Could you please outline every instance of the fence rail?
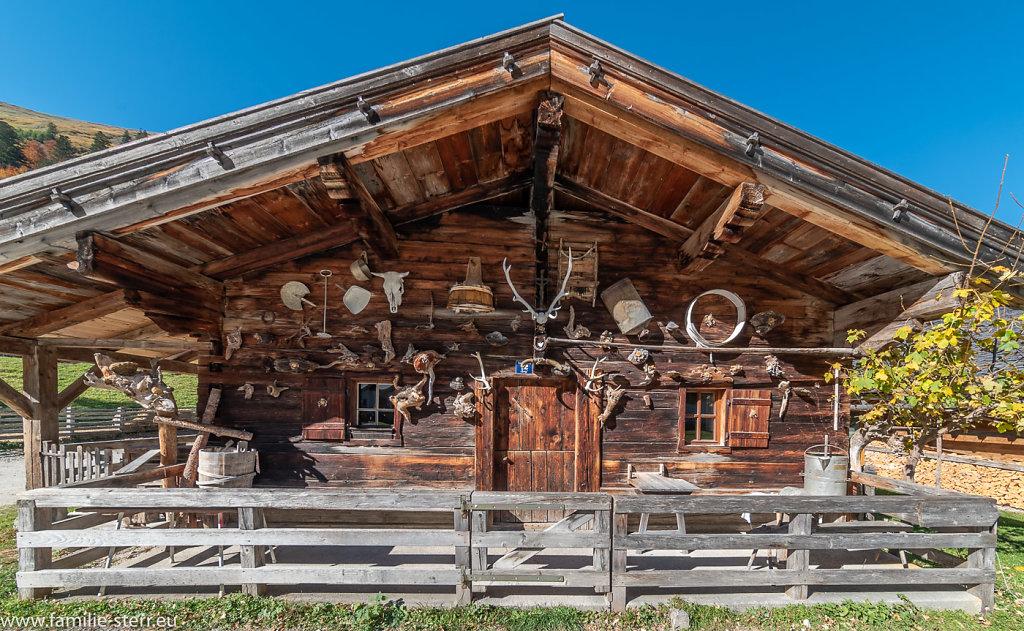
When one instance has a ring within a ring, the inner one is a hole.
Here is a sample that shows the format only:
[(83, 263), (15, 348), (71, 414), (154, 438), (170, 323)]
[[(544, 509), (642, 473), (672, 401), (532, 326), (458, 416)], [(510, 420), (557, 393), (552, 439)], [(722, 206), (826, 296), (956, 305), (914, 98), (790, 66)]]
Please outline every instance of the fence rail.
[[(19, 592), (23, 598), (43, 597), (53, 588), (72, 589), (91, 586), (242, 586), (247, 593), (261, 593), (267, 585), (428, 585), (453, 589), (455, 603), (470, 603), (474, 594), (495, 588), (518, 589), (590, 588), (606, 595), (614, 609), (626, 607), (628, 590), (783, 587), (794, 601), (806, 598), (812, 586), (883, 584), (893, 586), (964, 584), (988, 612), (993, 605), (996, 508), (989, 498), (949, 494), (834, 497), (732, 496), (650, 497), (639, 495), (467, 492), (314, 489), (128, 489), (67, 487), (32, 491), (18, 501)], [(207, 562), (175, 564), (172, 552), (170, 567), (79, 567), (76, 559), (95, 560), (110, 548), (135, 547), (237, 546), (239, 560), (228, 564)], [(811, 551), (851, 550), (914, 551), (938, 547), (968, 548), (963, 567), (925, 568), (887, 564), (851, 567), (812, 563)], [(109, 522), (121, 514), (146, 511), (223, 512), (237, 515), (237, 526), (218, 529), (111, 529)], [(685, 524), (699, 515), (744, 515), (751, 527), (738, 531), (687, 533)], [(552, 511), (566, 516), (543, 530), (494, 522), (508, 511)], [(401, 546), (401, 552), (368, 562), (345, 551), (329, 559), (331, 546), (353, 546), (381, 553), (379, 546)], [(302, 528), (300, 512), (335, 510), (341, 518)], [(403, 528), (387, 528), (388, 520), (364, 528), (358, 525), (369, 512), (402, 520)], [(652, 515), (675, 515), (675, 529), (649, 530)], [(292, 523), (267, 525), (264, 509), (285, 509)], [(289, 546), (316, 546), (316, 558), (288, 556)], [(51, 523), (54, 508), (78, 507), (72, 517)], [(723, 551), (710, 564), (694, 550)], [(52, 550), (71, 548), (79, 551), (54, 560)], [(738, 553), (749, 562), (735, 566), (724, 562)], [(279, 558), (268, 564), (267, 551), (277, 548)], [(896, 519), (868, 520), (862, 514), (891, 516)], [(914, 532), (921, 527), (941, 527), (941, 532)], [(768, 565), (752, 563), (761, 550)], [(763, 523), (756, 515), (776, 516), (775, 522)], [(860, 476), (858, 483), (870, 486), (872, 476)]]
[[(145, 431), (152, 428), (153, 411), (128, 406), (111, 409), (100, 409), (69, 407), (59, 414), (59, 434), (62, 438), (101, 433), (126, 433), (136, 431)], [(23, 419), (8, 409), (4, 408), (0, 410), (0, 440), (23, 440)]]

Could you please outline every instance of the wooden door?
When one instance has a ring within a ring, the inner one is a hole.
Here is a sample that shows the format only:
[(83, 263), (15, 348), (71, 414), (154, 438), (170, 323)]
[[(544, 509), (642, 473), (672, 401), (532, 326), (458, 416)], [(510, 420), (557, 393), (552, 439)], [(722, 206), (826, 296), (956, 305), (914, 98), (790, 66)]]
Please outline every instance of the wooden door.
[[(494, 490), (533, 492), (570, 492), (576, 490), (575, 474), (577, 406), (577, 388), (574, 380), (539, 380), (535, 379), (502, 380), (496, 386), (495, 400), (494, 473)], [(517, 511), (511, 515), (505, 515), (506, 520), (528, 522), (547, 522), (562, 519), (562, 511)]]

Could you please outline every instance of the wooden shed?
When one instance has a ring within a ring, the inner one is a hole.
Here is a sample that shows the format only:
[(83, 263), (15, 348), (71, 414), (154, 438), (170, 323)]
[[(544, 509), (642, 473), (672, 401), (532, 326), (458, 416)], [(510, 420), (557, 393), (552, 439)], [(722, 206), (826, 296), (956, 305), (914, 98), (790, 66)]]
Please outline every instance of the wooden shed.
[[(942, 312), (955, 274), (966, 266), (987, 218), (943, 196), (551, 18), (285, 98), (4, 180), (0, 185), (0, 351), (25, 356), (25, 393), (0, 382), (0, 399), (25, 416), (28, 484), (41, 485), (40, 441), (56, 439), (56, 415), (85, 385), (56, 392), (57, 361), (90, 359), (96, 351), (139, 362), (158, 356), (164, 369), (198, 373), (201, 413), (213, 388), (221, 393), (213, 424), (252, 432), (263, 486), (415, 487), (509, 491), (595, 491), (627, 488), (631, 472), (656, 473), (715, 491), (800, 486), (804, 449), (826, 440), (843, 447), (848, 437), (848, 402), (823, 380), (832, 363), (851, 356), (844, 331), (856, 327), (875, 333), (904, 318)], [(991, 261), (1014, 249), (1012, 229), (995, 221), (978, 252)]]

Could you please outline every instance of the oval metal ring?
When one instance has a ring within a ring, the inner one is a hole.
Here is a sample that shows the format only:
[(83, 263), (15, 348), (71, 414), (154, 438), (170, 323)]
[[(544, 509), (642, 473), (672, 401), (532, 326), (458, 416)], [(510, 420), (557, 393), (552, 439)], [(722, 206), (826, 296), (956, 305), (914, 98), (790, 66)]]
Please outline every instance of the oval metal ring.
[[(736, 339), (742, 331), (746, 324), (746, 308), (742, 299), (736, 293), (722, 289), (713, 289), (704, 292), (694, 298), (690, 303), (686, 312), (686, 332), (696, 345), (702, 347), (720, 347)], [(692, 315), (695, 304), (701, 298), (710, 295), (718, 295), (726, 298), (732, 303), (737, 312), (737, 323), (731, 334), (724, 340), (720, 342), (709, 341), (700, 334), (692, 321)]]

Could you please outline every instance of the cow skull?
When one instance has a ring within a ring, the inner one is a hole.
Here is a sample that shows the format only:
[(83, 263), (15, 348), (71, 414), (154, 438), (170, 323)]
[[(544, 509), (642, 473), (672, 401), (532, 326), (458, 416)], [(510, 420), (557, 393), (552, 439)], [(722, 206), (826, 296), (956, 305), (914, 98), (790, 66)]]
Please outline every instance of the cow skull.
[(388, 301), (391, 313), (397, 313), (398, 308), (401, 304), (404, 291), (404, 279), (410, 272), (401, 273), (397, 272), (389, 271), (384, 273), (375, 273), (371, 272), (372, 276), (383, 278), (383, 288)]
[(569, 294), (566, 290), (568, 281), (572, 271), (572, 262), (573, 260), (571, 248), (569, 254), (567, 270), (559, 292), (554, 298), (546, 310), (542, 312), (538, 312), (527, 302), (522, 297), (516, 289), (510, 278), (511, 265), (507, 263), (507, 258), (503, 260), (502, 266), (508, 283), (514, 295), (514, 301), (518, 302), (526, 307), (525, 313), (529, 313), (538, 326), (544, 327), (549, 319), (555, 319), (560, 308), (560, 300)]

